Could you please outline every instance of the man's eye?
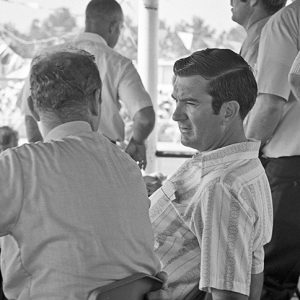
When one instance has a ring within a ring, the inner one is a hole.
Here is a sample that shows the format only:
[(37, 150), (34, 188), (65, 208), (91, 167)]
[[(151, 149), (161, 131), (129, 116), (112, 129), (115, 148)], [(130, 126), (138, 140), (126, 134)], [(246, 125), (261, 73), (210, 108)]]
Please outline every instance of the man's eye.
[(197, 104), (193, 101), (187, 101), (186, 104), (191, 106), (195, 106)]

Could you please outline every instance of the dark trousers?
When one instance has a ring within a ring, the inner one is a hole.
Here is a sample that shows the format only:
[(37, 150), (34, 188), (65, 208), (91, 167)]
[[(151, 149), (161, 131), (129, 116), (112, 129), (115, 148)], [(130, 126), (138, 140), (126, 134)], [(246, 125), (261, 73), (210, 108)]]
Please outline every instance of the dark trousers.
[(2, 276), (0, 271), (1, 288), (0, 293), (0, 300), (6, 300), (6, 299), (3, 292), (2, 285)]
[(271, 242), (265, 246), (265, 265), (264, 274), (265, 274), (263, 291), (261, 300), (289, 300), (296, 290), (298, 281), (300, 274), (300, 156), (293, 157), (285, 157), (262, 160), (264, 166), (270, 183), (273, 203), (274, 217), (273, 232)]

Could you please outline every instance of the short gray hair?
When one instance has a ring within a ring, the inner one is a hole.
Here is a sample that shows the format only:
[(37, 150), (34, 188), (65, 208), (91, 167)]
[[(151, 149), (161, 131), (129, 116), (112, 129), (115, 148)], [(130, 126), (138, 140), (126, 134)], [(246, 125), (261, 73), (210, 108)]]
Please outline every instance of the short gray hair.
[(42, 111), (60, 111), (74, 107), (86, 107), (86, 96), (101, 88), (101, 81), (97, 65), (95, 64), (94, 57), (89, 53), (83, 50), (75, 49), (69, 49), (67, 50), (59, 50), (48, 53), (47, 51), (33, 59), (30, 74), (31, 96), (37, 108)]

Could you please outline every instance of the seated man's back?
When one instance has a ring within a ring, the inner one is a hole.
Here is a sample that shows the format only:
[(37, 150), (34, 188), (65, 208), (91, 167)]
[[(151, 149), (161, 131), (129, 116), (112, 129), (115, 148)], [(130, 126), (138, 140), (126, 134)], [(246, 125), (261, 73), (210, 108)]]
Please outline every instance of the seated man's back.
[[(38, 115), (44, 128), (44, 143), (28, 144), (15, 149), (5, 151), (0, 158), (0, 233), (7, 236), (2, 239), (4, 289), (8, 299), (87, 299), (88, 293), (95, 288), (138, 272), (143, 272), (154, 275), (158, 270), (159, 264), (153, 253), (153, 237), (148, 214), (149, 202), (139, 169), (135, 162), (108, 140), (96, 132), (99, 114), (96, 110), (99, 94), (88, 86), (94, 80), (82, 63), (93, 65), (88, 55), (60, 52), (36, 63), (40, 69), (45, 63), (48, 68), (62, 68), (64, 72), (56, 71), (63, 79), (62, 84), (73, 85), (78, 73), (86, 71), (78, 81), (78, 91), (84, 98), (78, 99), (73, 95), (68, 107), (61, 103), (64, 108), (50, 108), (60, 106), (54, 102), (50, 105), (42, 103), (38, 95), (42, 86), (39, 81), (47, 80), (47, 72), (35, 69), (35, 82), (33, 83), (32, 104)], [(68, 120), (57, 125), (58, 120), (63, 120), (64, 115)], [(76, 115), (75, 110), (79, 113), (76, 118), (70, 119), (71, 114)], [(68, 78), (73, 71), (75, 76), (69, 80)], [(76, 93), (74, 85), (69, 91)], [(76, 63), (77, 72), (71, 65)], [(50, 76), (49, 82), (57, 80)], [(96, 65), (92, 71), (98, 73)]]

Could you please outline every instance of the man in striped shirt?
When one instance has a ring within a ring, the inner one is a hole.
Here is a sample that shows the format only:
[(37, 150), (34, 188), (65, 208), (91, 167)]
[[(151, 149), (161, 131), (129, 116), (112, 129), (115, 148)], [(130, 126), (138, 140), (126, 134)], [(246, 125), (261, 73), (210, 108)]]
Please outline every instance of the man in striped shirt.
[(177, 103), (173, 118), (178, 124), (181, 134), (181, 141), (183, 145), (191, 147), (199, 151), (193, 158), (185, 162), (174, 175), (169, 178), (160, 189), (151, 196), (150, 216), (156, 239), (155, 250), (160, 259), (164, 271), (168, 273), (168, 284), (174, 300), (190, 298), (196, 290), (197, 299), (203, 299), (209, 295), (213, 299), (259, 299), (261, 290), (264, 265), (264, 253), (263, 246), (271, 239), (272, 225), (272, 204), (269, 184), (262, 166), (258, 158), (260, 142), (246, 139), (243, 128), (243, 120), (254, 104), (257, 93), (256, 82), (249, 66), (241, 56), (228, 49), (207, 49), (193, 53), (191, 56), (176, 61), (174, 68), (174, 87), (172, 96)]

